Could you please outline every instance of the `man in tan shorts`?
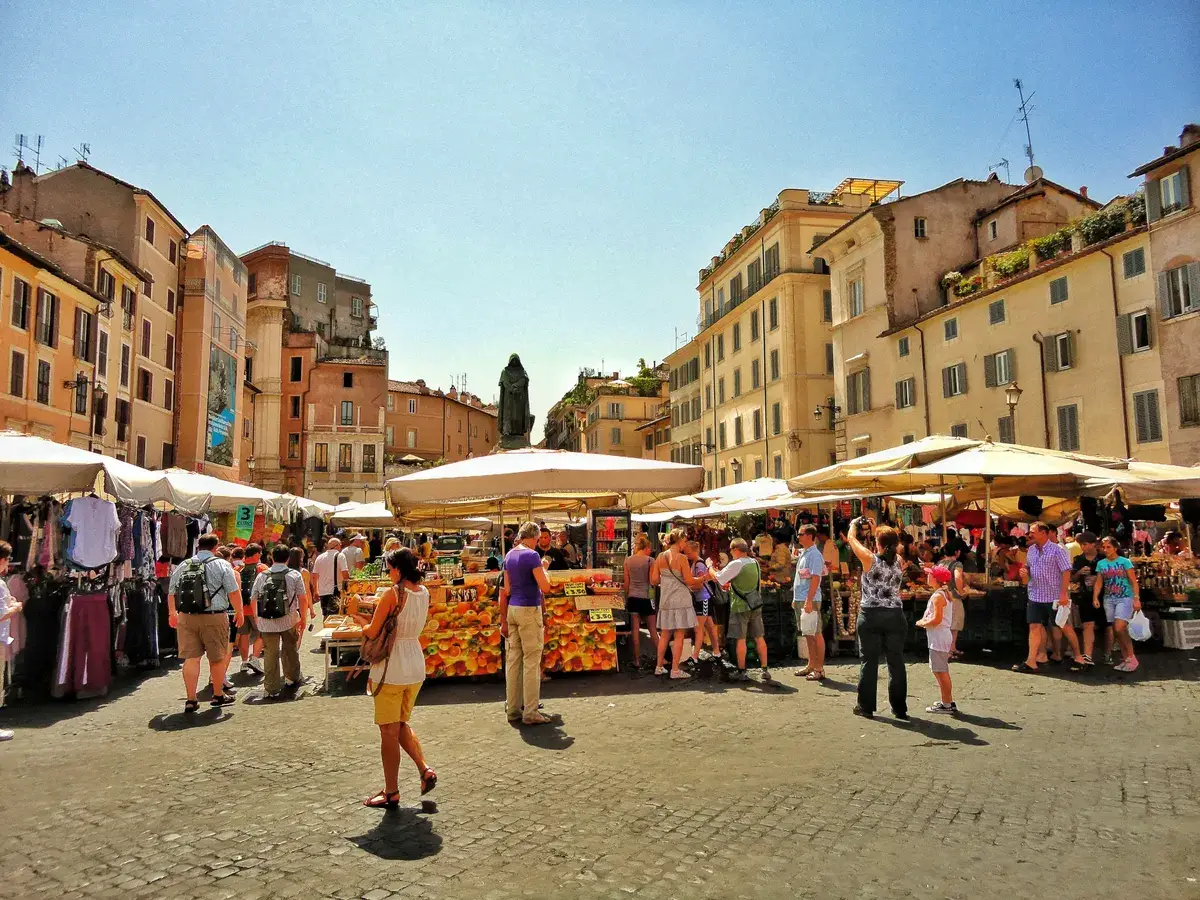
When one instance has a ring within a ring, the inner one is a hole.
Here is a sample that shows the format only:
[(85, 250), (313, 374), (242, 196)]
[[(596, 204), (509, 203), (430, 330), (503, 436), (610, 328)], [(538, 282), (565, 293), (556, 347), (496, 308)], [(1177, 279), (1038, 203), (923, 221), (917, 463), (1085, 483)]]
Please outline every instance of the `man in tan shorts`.
[(214, 533), (199, 537), (197, 554), (172, 572), (168, 593), (169, 624), (176, 629), (179, 655), (184, 660), (183, 675), (187, 696), (185, 712), (196, 712), (200, 706), (197, 697), (201, 657), (208, 656), (213, 694), (211, 705), (218, 708), (234, 702), (234, 698), (224, 691), (224, 677), (230, 661), (228, 609), (233, 608), (235, 625), (242, 627), (245, 618), (239, 582), (230, 564), (213, 553), (220, 540)]

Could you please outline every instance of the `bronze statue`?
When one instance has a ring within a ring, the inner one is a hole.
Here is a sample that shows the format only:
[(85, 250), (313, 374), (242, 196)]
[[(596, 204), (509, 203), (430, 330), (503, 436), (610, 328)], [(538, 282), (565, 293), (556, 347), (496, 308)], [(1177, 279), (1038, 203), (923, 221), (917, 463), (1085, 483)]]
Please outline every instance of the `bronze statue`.
[(522, 449), (531, 446), (530, 437), (535, 417), (529, 412), (529, 400), (528, 377), (522, 365), (518, 355), (514, 353), (510, 357), (507, 366), (502, 370), (499, 383), (500, 388), (498, 410), (499, 445), (502, 450)]

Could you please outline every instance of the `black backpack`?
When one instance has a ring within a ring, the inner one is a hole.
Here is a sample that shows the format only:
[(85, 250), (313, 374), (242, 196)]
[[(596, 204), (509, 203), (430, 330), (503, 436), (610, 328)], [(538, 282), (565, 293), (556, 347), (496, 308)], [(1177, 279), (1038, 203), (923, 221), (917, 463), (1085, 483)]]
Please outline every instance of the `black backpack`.
[(269, 572), (266, 576), (265, 582), (257, 597), (257, 616), (266, 619), (277, 619), (288, 615), (287, 572)]
[(258, 564), (244, 564), (240, 571), (240, 579), (241, 591), (244, 603), (248, 602), (256, 578), (259, 572)]
[(211, 612), (211, 596), (208, 589), (205, 573), (207, 564), (217, 559), (217, 557), (202, 561), (192, 558), (183, 563), (182, 570), (176, 586), (176, 607), (178, 612), (186, 614), (205, 614)]

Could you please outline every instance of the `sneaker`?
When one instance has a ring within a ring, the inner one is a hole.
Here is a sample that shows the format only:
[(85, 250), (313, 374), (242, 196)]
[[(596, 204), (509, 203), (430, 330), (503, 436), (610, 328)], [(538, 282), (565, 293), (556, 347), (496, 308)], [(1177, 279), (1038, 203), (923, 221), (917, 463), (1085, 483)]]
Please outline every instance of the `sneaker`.
[(15, 735), (14, 731), (7, 729), (0, 729), (0, 742), (8, 741), (13, 739)]
[(1134, 672), (1138, 669), (1140, 664), (1138, 660), (1135, 658), (1128, 662), (1124, 671), (1130, 673)]
[(662, 676), (668, 674), (668, 670), (664, 666), (660, 666), (655, 668), (654, 673), (655, 676)]
[(253, 656), (246, 662), (252, 671), (261, 676), (266, 671), (262, 661), (259, 657)]
[(1126, 671), (1127, 662), (1124, 658), (1120, 658), (1113, 666), (1113, 668), (1119, 671)]
[[(254, 673), (248, 660), (242, 662), (239, 673), (245, 675)], [(227, 688), (229, 685), (227, 679), (226, 684)]]
[(681, 671), (677, 671), (669, 673), (669, 678), (673, 680), (686, 680), (690, 678), (690, 675), (688, 673)]
[(768, 668), (764, 667), (761, 670), (761, 679), (765, 682), (769, 682), (773, 681), (772, 676)]
[(745, 669), (738, 669), (729, 676), (731, 681), (748, 681), (749, 677)]
[(926, 709), (926, 713), (941, 714), (953, 714), (958, 712), (956, 703), (952, 702), (948, 704), (939, 701)]
[(235, 687), (228, 677), (225, 677), (223, 684), (223, 689), (226, 691), (230, 691)]

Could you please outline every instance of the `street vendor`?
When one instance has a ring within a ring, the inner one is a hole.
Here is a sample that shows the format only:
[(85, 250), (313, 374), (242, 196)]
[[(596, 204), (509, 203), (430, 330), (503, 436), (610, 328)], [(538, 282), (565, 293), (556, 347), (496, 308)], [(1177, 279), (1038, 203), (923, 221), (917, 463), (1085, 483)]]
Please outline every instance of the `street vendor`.
[(1187, 544), (1186, 540), (1179, 530), (1169, 530), (1154, 549), (1154, 555), (1171, 557), (1179, 559), (1192, 559), (1193, 555)]

